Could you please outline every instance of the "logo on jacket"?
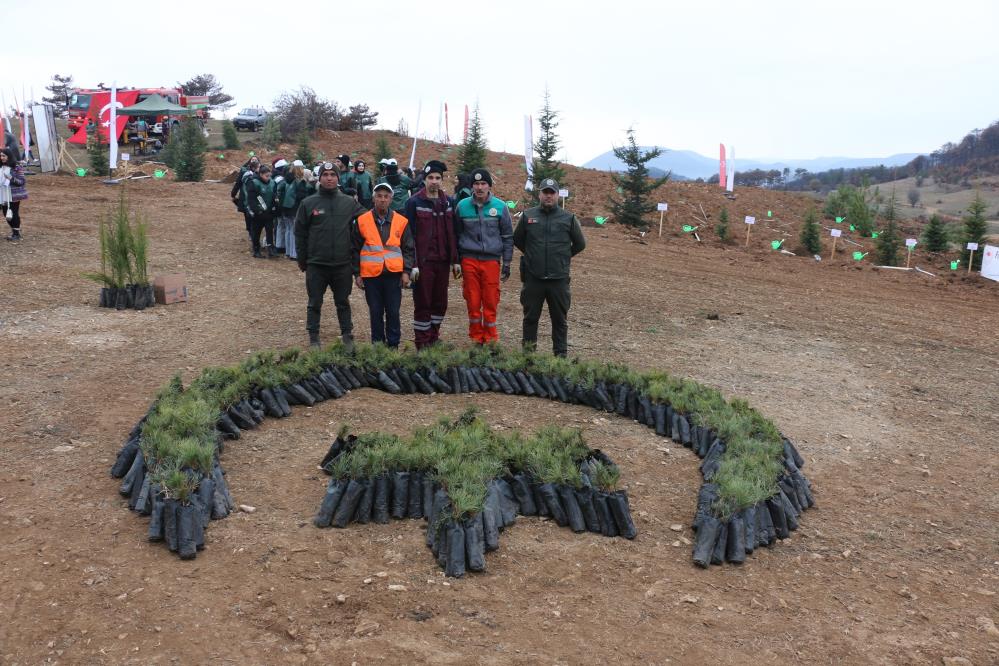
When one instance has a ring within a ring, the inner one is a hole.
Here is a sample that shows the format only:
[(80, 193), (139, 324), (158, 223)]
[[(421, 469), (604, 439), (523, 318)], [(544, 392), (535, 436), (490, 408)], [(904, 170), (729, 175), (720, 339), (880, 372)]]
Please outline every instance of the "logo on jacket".
[(497, 216), (498, 211), (497, 210), (496, 208), (491, 208), (488, 213), (489, 215), (494, 217)]
[(312, 212), (312, 216), (315, 216), (322, 215), (325, 213), (324, 209), (318, 208), (320, 209), (313, 209)]
[(538, 219), (534, 218), (528, 218), (527, 223), (530, 224), (534, 224), (538, 223)]

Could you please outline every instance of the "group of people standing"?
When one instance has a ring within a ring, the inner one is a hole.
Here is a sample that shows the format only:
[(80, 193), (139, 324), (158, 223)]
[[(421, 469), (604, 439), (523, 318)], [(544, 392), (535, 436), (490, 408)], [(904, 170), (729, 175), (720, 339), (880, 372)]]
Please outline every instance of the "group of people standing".
[(268, 167), (251, 157), (232, 190), (233, 201), (243, 210), (254, 256), (263, 257), (260, 232), (265, 231), (268, 256), (287, 255), (305, 274), (308, 299), (306, 326), (311, 346), (319, 347), (321, 312), (326, 290), (332, 290), (342, 340), (349, 349), (353, 344), (353, 324), (349, 298), (354, 286), (363, 290), (369, 310), (372, 341), (397, 348), (401, 341), (400, 313), (403, 288), (412, 288), (414, 341), (418, 350), (437, 342), (447, 312), (449, 279), (461, 279), (468, 315), (468, 336), (476, 345), (498, 342), (497, 319), (501, 283), (510, 277), (514, 246), (521, 250), (521, 303), (524, 311), (522, 344), (527, 348), (536, 348), (538, 322), (546, 302), (552, 320), (553, 353), (564, 356), (568, 348), (569, 273), (571, 257), (586, 248), (579, 220), (558, 206), (558, 183), (548, 178), (540, 184), (539, 205), (524, 212), (515, 230), (507, 204), (492, 193), (493, 178), (487, 169), (478, 169), (460, 178), (455, 197), (448, 196), (443, 187), (446, 164), (431, 159), (417, 176), (401, 173), (395, 159), (380, 162), (381, 177), (371, 178), (362, 159), (352, 164), (344, 154), (337, 161), (320, 163), (312, 173), (297, 161), (290, 166), (281, 158)]

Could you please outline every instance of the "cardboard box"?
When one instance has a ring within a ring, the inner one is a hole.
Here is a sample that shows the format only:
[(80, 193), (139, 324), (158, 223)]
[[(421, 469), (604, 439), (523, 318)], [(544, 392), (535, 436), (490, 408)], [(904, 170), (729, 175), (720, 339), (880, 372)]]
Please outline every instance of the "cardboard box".
[(188, 292), (186, 282), (185, 274), (168, 274), (166, 275), (156, 276), (153, 283), (155, 298), (157, 304), (169, 304), (188, 301)]

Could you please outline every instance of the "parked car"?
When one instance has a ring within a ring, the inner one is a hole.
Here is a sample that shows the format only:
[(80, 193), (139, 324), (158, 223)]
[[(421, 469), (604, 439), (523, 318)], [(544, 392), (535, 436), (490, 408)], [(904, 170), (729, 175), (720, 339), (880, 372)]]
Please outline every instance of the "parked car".
[(268, 116), (267, 112), (261, 108), (246, 108), (239, 112), (232, 121), (236, 130), (246, 129), (250, 131), (257, 131), (263, 128)]

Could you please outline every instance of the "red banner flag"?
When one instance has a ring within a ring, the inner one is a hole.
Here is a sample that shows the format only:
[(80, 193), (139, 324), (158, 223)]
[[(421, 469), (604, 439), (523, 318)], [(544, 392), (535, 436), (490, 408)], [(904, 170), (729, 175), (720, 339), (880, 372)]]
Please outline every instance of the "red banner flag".
[(719, 181), (720, 187), (725, 188), (727, 180), (726, 173), (726, 153), (724, 144), (720, 144), (720, 154), (719, 177)]
[[(88, 118), (97, 118), (97, 126), (102, 141), (110, 143), (109, 135), (110, 125), (111, 95), (109, 90), (108, 92), (92, 93), (88, 113)], [(117, 107), (122, 108), (135, 104), (139, 95), (138, 91), (117, 91)], [(87, 140), (86, 123), (67, 141), (85, 146)], [(120, 136), (129, 119), (129, 116), (118, 114), (116, 120), (116, 124), (114, 136), (115, 140)]]
[(469, 111), (467, 103), (464, 110), (464, 122), (463, 143), (467, 143), (468, 132), (469, 122)]

